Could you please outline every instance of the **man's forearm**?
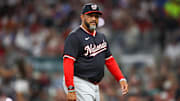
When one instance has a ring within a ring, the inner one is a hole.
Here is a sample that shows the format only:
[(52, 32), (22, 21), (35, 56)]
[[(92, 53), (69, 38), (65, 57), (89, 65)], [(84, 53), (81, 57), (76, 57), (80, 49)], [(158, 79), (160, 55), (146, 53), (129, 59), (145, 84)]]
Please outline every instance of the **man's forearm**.
[(74, 74), (74, 60), (69, 58), (64, 58), (63, 61), (64, 73), (65, 79), (65, 83), (67, 87), (72, 86), (74, 86), (73, 78)]
[(115, 57), (112, 57), (110, 58), (106, 60), (105, 59), (105, 63), (108, 69), (118, 82), (121, 80), (126, 80), (123, 75), (117, 63), (114, 58)]

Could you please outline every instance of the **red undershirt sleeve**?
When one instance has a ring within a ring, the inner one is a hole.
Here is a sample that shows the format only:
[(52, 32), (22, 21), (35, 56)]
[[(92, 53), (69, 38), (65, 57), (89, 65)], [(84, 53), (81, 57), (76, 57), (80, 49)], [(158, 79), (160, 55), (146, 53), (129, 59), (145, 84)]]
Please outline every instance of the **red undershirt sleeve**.
[(74, 60), (70, 58), (64, 58), (63, 61), (63, 66), (65, 79), (65, 83), (67, 87), (71, 86), (69, 85), (74, 86), (73, 78), (74, 74)]
[(106, 60), (105, 59), (105, 63), (108, 69), (118, 82), (122, 79), (125, 79), (117, 63), (113, 57), (110, 58)]

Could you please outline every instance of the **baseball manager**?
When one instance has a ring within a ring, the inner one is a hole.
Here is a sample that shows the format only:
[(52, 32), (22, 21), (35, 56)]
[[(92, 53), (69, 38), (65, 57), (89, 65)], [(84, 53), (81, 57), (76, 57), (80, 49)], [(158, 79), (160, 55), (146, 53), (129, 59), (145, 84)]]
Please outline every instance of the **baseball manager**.
[(64, 89), (67, 95), (67, 100), (70, 101), (100, 101), (99, 87), (99, 83), (102, 79), (104, 75), (104, 63), (108, 69), (115, 78), (120, 85), (122, 92), (123, 95), (127, 94), (128, 90), (128, 86), (127, 82), (120, 69), (117, 63), (113, 57), (110, 51), (109, 45), (106, 38), (103, 34), (96, 31), (98, 23), (98, 20), (102, 13), (98, 5), (93, 3), (88, 3), (83, 6), (82, 12), (80, 18), (81, 16), (81, 25), (70, 33), (66, 39), (64, 47), (63, 61), (64, 75)]

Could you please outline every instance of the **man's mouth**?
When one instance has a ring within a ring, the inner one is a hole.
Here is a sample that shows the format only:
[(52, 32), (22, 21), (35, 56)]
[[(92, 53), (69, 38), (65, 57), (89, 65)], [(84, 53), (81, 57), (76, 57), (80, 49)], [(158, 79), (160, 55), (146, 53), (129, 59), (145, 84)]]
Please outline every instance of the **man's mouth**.
[(91, 24), (96, 25), (96, 22), (91, 22)]

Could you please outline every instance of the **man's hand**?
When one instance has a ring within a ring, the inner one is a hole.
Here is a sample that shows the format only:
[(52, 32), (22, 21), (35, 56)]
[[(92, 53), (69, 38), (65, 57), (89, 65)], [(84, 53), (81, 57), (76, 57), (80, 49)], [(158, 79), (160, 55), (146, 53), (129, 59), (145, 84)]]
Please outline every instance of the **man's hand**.
[(76, 93), (74, 92), (68, 92), (67, 97), (67, 101), (76, 101)]
[(122, 95), (124, 95), (128, 93), (128, 85), (126, 80), (122, 80), (121, 82), (120, 80), (121, 91), (122, 89)]

